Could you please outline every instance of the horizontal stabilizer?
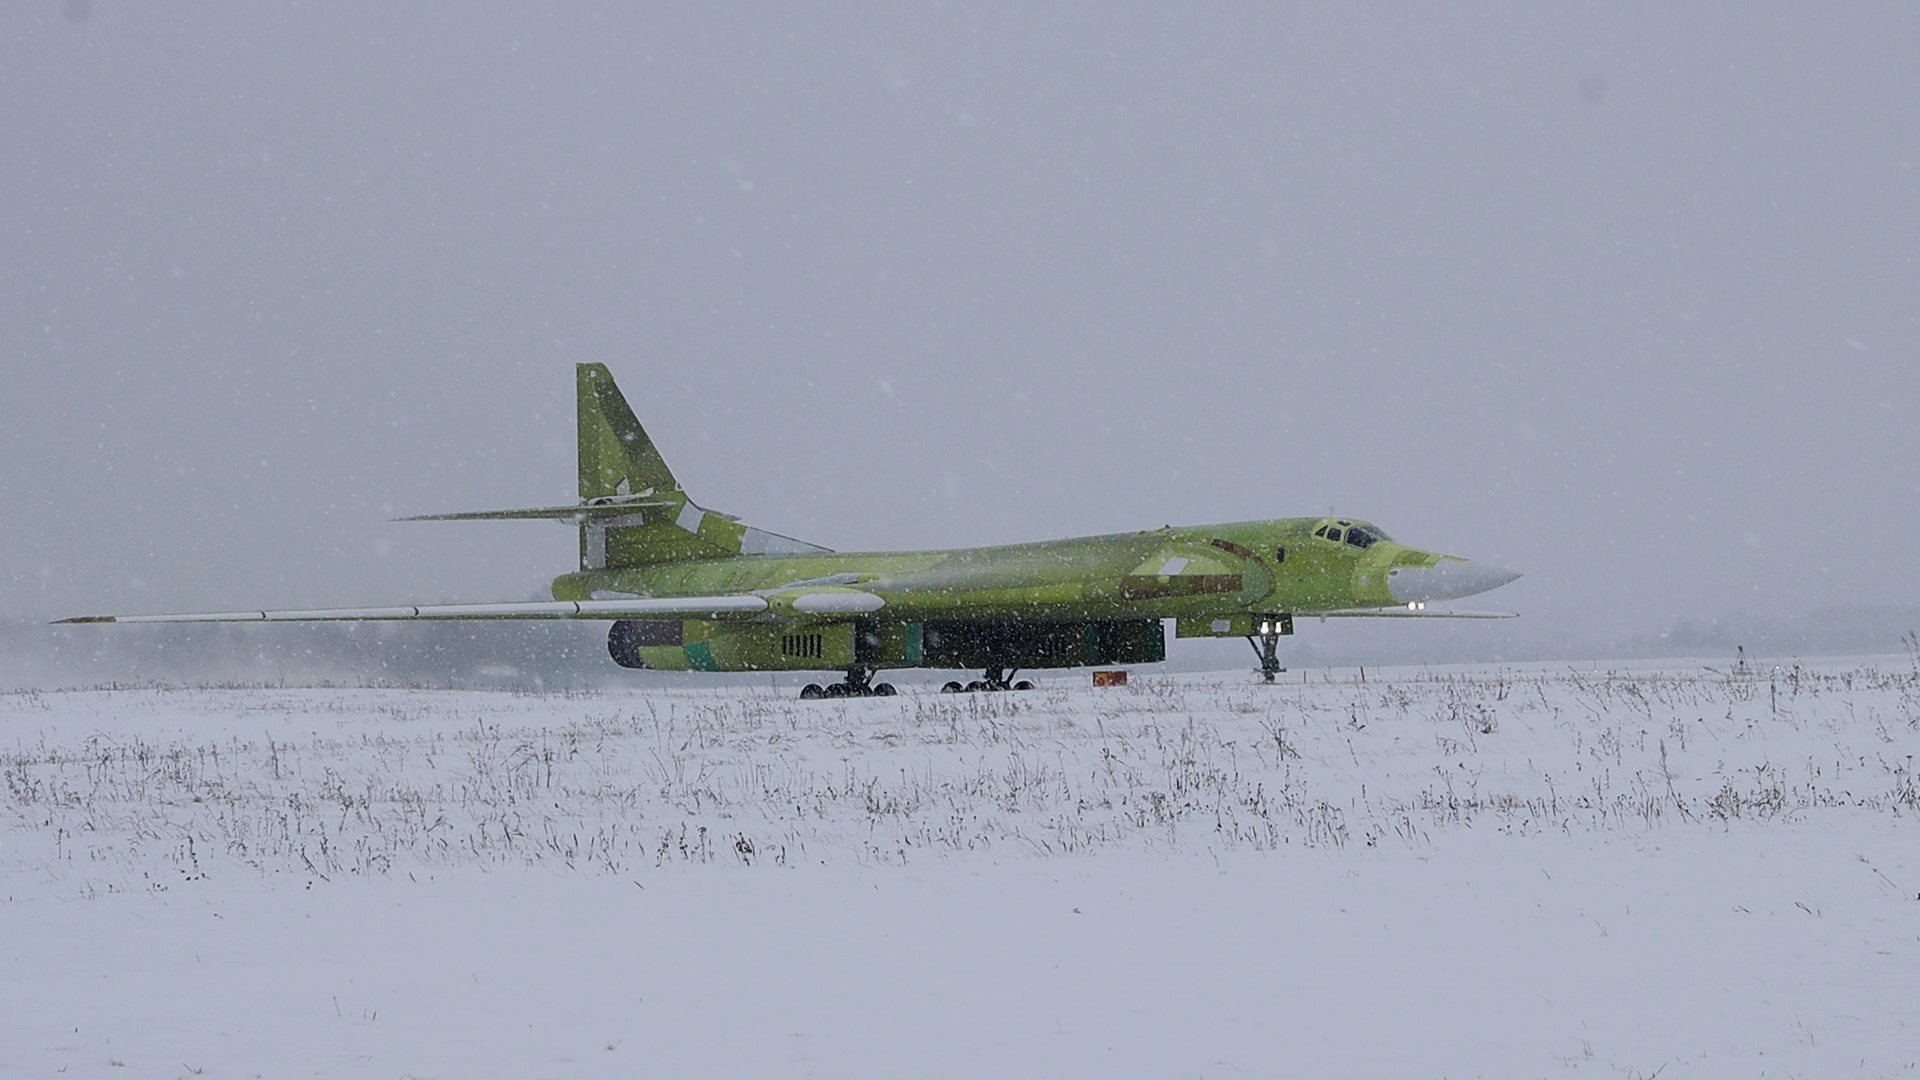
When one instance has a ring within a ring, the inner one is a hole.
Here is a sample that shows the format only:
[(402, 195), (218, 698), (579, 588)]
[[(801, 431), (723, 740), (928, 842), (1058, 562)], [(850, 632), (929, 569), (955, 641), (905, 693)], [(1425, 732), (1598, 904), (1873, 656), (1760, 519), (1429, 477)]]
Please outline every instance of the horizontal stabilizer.
[(537, 520), (555, 520), (577, 523), (626, 517), (641, 513), (645, 508), (671, 506), (677, 509), (683, 504), (679, 501), (670, 502), (654, 501), (621, 501), (549, 507), (418, 515), (394, 519), (401, 522), (426, 521)]
[(1318, 618), (1443, 618), (1466, 619), (1505, 619), (1518, 617), (1516, 613), (1453, 610), (1447, 609), (1428, 609), (1423, 606), (1416, 608), (1405, 606), (1380, 608), (1361, 608), (1305, 613)]
[(58, 620), (62, 624), (103, 623), (200, 623), (233, 622), (496, 620), (529, 619), (646, 619), (668, 617), (723, 620), (751, 617), (768, 612), (769, 601), (756, 595), (726, 596), (657, 598), (642, 597), (608, 600), (523, 602), (269, 611), (255, 611), (154, 615), (85, 616)]

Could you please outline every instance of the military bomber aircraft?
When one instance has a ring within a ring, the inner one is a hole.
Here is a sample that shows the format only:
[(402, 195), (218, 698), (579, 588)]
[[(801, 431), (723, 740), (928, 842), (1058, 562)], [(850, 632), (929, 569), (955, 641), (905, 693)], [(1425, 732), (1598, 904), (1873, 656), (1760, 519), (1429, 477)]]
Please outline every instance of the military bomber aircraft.
[(579, 528), (579, 569), (554, 580), (551, 601), (185, 614), (84, 616), (61, 622), (96, 623), (527, 619), (611, 620), (608, 653), (622, 667), (716, 672), (839, 671), (843, 681), (804, 688), (806, 698), (894, 693), (876, 673), (901, 668), (979, 669), (980, 679), (944, 684), (948, 692), (1031, 688), (1012, 677), (1021, 670), (1152, 663), (1165, 659), (1164, 620), (1173, 619), (1177, 637), (1245, 637), (1253, 646), (1266, 682), (1279, 673), (1278, 643), (1300, 617), (1504, 618), (1505, 613), (1428, 609), (1428, 603), (1475, 595), (1514, 580), (1518, 573), (1400, 544), (1371, 522), (1339, 517), (1298, 517), (952, 550), (842, 553), (761, 530), (696, 504), (681, 487), (603, 365), (577, 366), (578, 504), (568, 506), (419, 516), (401, 520), (559, 520)]

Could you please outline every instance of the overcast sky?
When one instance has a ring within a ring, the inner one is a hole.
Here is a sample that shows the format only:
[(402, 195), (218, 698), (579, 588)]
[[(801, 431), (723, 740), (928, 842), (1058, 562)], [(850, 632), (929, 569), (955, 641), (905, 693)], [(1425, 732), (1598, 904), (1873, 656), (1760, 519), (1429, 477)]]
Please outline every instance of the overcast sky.
[(1920, 22), (1914, 3), (1495, 5), (703, 5), (9, 0), (0, 12), (0, 602), (7, 616), (534, 597), (575, 559), (571, 530), (551, 523), (389, 525), (397, 514), (549, 504), (573, 499), (573, 362), (605, 361), (694, 498), (764, 527), (842, 549), (974, 545), (1159, 526), (1341, 511), (1375, 520), (1399, 539), (1527, 571), (1496, 598), (1544, 631), (1635, 632), (1736, 611), (1787, 616), (1830, 605), (1920, 601)]

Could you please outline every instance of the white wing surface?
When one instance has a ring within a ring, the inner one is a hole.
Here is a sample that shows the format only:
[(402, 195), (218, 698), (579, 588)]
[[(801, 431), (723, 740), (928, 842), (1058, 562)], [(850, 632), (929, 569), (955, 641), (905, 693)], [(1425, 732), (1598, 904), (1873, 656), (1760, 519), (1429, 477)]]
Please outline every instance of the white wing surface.
[(643, 597), (603, 600), (522, 602), (293, 610), (268, 610), (148, 615), (97, 615), (62, 619), (58, 623), (180, 623), (342, 621), (414, 621), (455, 620), (683, 618), (720, 620), (752, 617), (769, 611), (769, 601), (758, 595), (659, 598)]
[(1454, 610), (1450, 609), (1429, 609), (1422, 605), (1416, 607), (1403, 605), (1394, 607), (1345, 609), (1323, 612), (1310, 612), (1297, 617), (1342, 618), (1442, 618), (1467, 619), (1498, 619), (1517, 618), (1517, 613)]

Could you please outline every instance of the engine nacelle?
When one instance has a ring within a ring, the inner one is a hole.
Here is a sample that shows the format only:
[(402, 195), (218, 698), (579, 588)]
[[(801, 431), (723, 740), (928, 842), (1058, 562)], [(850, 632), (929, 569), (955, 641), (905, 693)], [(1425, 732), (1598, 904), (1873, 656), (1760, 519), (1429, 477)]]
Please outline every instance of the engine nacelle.
[(1164, 629), (1158, 619), (1075, 621), (928, 622), (923, 626), (921, 667), (980, 669), (995, 667), (1030, 669), (1156, 663), (1165, 659)]
[(679, 652), (683, 639), (683, 625), (681, 621), (641, 620), (618, 620), (611, 625), (608, 638), (608, 652), (613, 661), (625, 668), (642, 669), (652, 666), (647, 661), (642, 649), (661, 649)]
[(745, 623), (696, 620), (619, 620), (609, 629), (608, 653), (616, 663), (628, 668), (724, 672), (849, 670), (859, 668), (1030, 669), (1153, 663), (1165, 660), (1164, 630), (1159, 619), (1077, 621), (1024, 621), (899, 623), (807, 622)]
[(608, 653), (622, 667), (662, 670), (689, 670), (718, 672), (846, 670), (856, 666), (855, 629), (852, 623), (727, 623), (708, 621), (619, 620), (609, 630)]

